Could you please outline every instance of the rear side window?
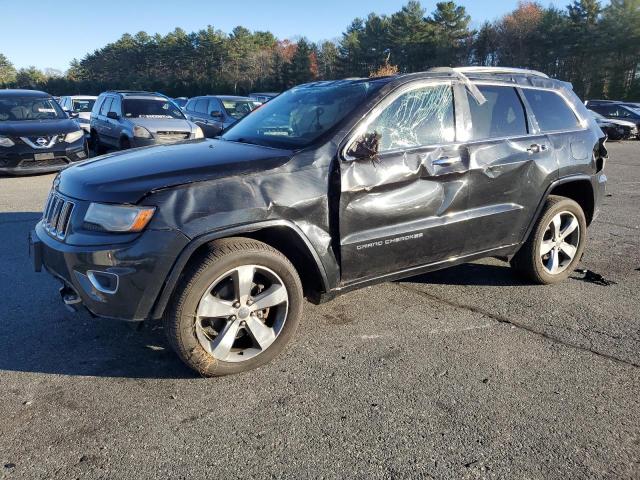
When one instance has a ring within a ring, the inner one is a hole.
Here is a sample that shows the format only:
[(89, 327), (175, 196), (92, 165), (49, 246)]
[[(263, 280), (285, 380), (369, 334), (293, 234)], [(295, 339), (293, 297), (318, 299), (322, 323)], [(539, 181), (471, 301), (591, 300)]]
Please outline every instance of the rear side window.
[(523, 89), (524, 94), (535, 116), (539, 126), (542, 132), (546, 132), (564, 130), (573, 130), (580, 127), (578, 119), (562, 97), (558, 94), (552, 91), (529, 89)]
[(452, 89), (450, 85), (436, 85), (414, 89), (398, 96), (369, 126), (366, 133), (377, 133), (380, 137), (379, 152), (414, 148), (424, 146), (449, 143), (455, 141), (455, 133), (453, 99)]
[(468, 100), (472, 122), (472, 133), (471, 140), (477, 140), (527, 135), (527, 123), (524, 108), (515, 88), (511, 87), (489, 86), (477, 85), (478, 88), (488, 101), (480, 106), (467, 89)]

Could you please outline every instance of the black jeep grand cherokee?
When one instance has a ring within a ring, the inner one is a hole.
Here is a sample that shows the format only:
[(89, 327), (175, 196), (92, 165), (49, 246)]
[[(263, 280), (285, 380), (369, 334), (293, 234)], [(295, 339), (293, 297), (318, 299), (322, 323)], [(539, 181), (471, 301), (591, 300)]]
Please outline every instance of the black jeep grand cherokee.
[(61, 291), (66, 304), (82, 303), (96, 316), (138, 321), (163, 318), (168, 340), (182, 360), (203, 375), (220, 375), (243, 371), (264, 364), (281, 352), (300, 323), (303, 297), (318, 303), (353, 289), (490, 256), (508, 258), (515, 269), (534, 283), (551, 284), (567, 278), (584, 251), (588, 225), (597, 213), (606, 182), (604, 136), (569, 85), (529, 70), (447, 69), (380, 79), (321, 82), (295, 87), (244, 118), (216, 140), (202, 140), (167, 146), (148, 147), (102, 157), (67, 169), (56, 178), (43, 215), (31, 239), (36, 271), (43, 266), (63, 283)]

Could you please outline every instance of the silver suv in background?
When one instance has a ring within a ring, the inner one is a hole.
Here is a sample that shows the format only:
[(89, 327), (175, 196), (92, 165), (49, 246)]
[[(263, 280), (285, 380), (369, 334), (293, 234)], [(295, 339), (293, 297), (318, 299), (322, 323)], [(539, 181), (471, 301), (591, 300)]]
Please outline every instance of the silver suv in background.
[(179, 107), (167, 97), (161, 94), (155, 93), (131, 91), (109, 91), (101, 94), (95, 103), (90, 116), (90, 142), (92, 147), (97, 153), (101, 153), (107, 148), (124, 149), (159, 144), (168, 144), (186, 140), (204, 138), (202, 131), (198, 126), (187, 120)]
[(76, 118), (78, 122), (84, 131), (89, 135), (90, 129), (90, 115), (96, 100), (98, 96), (77, 95), (73, 96), (65, 96), (61, 97), (58, 103), (65, 112), (71, 117)]

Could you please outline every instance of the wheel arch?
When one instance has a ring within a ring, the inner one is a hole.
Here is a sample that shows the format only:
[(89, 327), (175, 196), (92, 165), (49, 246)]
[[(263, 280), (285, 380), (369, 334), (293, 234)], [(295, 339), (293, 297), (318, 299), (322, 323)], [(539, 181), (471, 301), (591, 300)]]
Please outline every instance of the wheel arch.
[(546, 196), (553, 195), (569, 198), (573, 200), (580, 205), (586, 217), (587, 225), (590, 225), (593, 219), (595, 208), (595, 197), (593, 187), (589, 176), (585, 178), (569, 178), (568, 181), (555, 184)]
[(542, 211), (547, 200), (550, 195), (556, 195), (566, 197), (575, 201), (580, 205), (584, 212), (587, 220), (587, 225), (590, 225), (595, 212), (595, 194), (590, 175), (579, 174), (561, 178), (551, 183), (539, 203), (526, 231), (521, 243), (526, 241)]
[(287, 221), (270, 221), (257, 224), (241, 226), (203, 234), (191, 240), (178, 256), (164, 284), (151, 312), (151, 318), (157, 319), (162, 317), (180, 277), (191, 261), (197, 258), (210, 243), (216, 240), (232, 237), (242, 237), (254, 239), (267, 244), (283, 253), (293, 264), (297, 271), (303, 284), (304, 294), (309, 300), (315, 303), (319, 302), (322, 293), (328, 291), (329, 285), (325, 269), (317, 253), (308, 239), (297, 226)]

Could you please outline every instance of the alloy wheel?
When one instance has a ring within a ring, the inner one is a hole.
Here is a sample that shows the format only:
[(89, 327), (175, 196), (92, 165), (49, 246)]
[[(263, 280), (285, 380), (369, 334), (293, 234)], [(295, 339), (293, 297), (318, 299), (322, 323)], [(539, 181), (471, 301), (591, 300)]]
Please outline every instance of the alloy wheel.
[(198, 304), (195, 321), (196, 335), (201, 346), (211, 355), (218, 360), (228, 362), (239, 362), (246, 361), (265, 351), (277, 339), (283, 328), (287, 317), (289, 299), (286, 287), (280, 277), (270, 269), (257, 265), (242, 265), (227, 272), (218, 278), (206, 289)]
[(571, 264), (575, 257), (577, 252), (580, 240), (580, 228), (578, 220), (574, 214), (568, 211), (563, 211), (556, 214), (547, 226), (539, 247), (539, 254), (544, 268), (547, 273), (554, 275), (561, 273)]

